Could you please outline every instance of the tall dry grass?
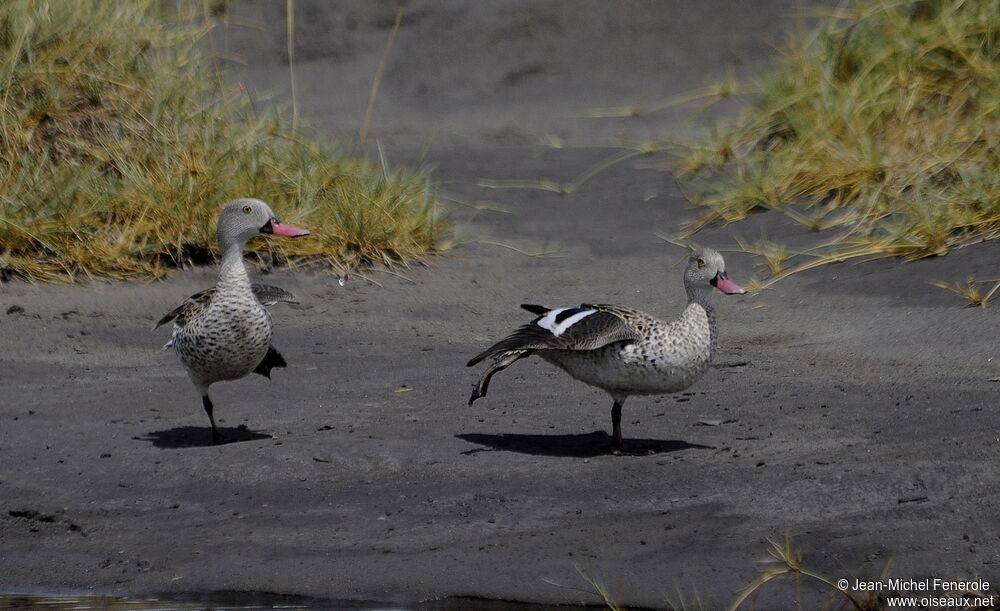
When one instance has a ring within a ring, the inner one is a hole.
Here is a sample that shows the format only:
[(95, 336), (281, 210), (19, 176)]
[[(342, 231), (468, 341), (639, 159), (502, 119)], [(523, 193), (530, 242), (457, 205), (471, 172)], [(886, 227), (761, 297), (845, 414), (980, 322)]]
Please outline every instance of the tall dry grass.
[(119, 278), (161, 276), (172, 267), (209, 260), (215, 255), (214, 222), (220, 204), (236, 196), (252, 196), (267, 200), (283, 219), (312, 229), (310, 240), (252, 242), (250, 248), (266, 261), (320, 261), (339, 269), (365, 262), (407, 260), (432, 251), (439, 245), (444, 227), (426, 176), (365, 163), (301, 137), (277, 111), (260, 111), (243, 89), (231, 85), (204, 60), (199, 43), (213, 24), (201, 3), (131, 0), (127, 2), (70, 2), (58, 0), (10, 0), (0, 4), (0, 278), (17, 277), (34, 280), (61, 280), (92, 276)]
[(740, 221), (756, 210), (775, 210), (819, 235), (813, 248), (790, 255), (787, 264), (770, 266), (771, 276), (763, 285), (801, 270), (846, 259), (895, 256), (910, 260), (947, 253), (952, 248), (1000, 236), (1000, 4), (994, 0), (872, 0), (845, 4), (827, 14), (816, 31), (792, 41), (780, 57), (776, 68), (748, 87), (746, 109), (734, 120), (717, 122), (707, 139), (690, 147), (674, 167), (691, 189), (693, 203), (705, 211), (684, 228), (691, 233), (710, 223)]

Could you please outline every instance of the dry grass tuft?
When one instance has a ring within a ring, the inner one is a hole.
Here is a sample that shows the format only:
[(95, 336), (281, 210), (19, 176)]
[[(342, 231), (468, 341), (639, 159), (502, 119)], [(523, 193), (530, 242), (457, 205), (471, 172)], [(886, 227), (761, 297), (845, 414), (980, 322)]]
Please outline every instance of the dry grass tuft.
[(92, 276), (119, 278), (163, 276), (172, 267), (207, 261), (215, 257), (214, 222), (221, 203), (236, 196), (254, 196), (268, 201), (283, 219), (312, 229), (313, 238), (293, 241), (254, 241), (250, 246), (264, 262), (321, 261), (340, 270), (362, 263), (406, 261), (432, 251), (440, 244), (443, 225), (425, 176), (373, 166), (332, 152), (300, 137), (278, 113), (258, 114), (245, 91), (230, 88), (199, 54), (199, 42), (212, 25), (199, 2), (81, 2), (13, 0), (0, 5), (0, 279), (63, 280)]
[[(977, 280), (973, 277), (970, 277), (965, 284), (957, 283), (948, 283), (941, 281), (935, 281), (930, 284), (945, 289), (965, 299), (967, 307), (987, 307), (990, 300), (1000, 289), (1000, 280)], [(988, 289), (984, 292), (980, 289), (980, 285), (986, 283), (993, 283), (993, 287)]]
[(1000, 237), (1000, 93), (1000, 4), (993, 0), (906, 0), (898, 2), (865, 1), (832, 11), (816, 32), (789, 45), (775, 71), (752, 85), (748, 107), (734, 122), (715, 124), (707, 141), (690, 147), (673, 169), (696, 188), (691, 200), (706, 211), (685, 226), (691, 233), (712, 222), (737, 222), (756, 210), (777, 210), (812, 231), (835, 232), (776, 270), (772, 268), (773, 280), (821, 264), (854, 258), (901, 257), (907, 260), (946, 254), (951, 248)]
[(822, 584), (843, 598), (855, 611), (876, 611), (881, 608), (877, 596), (858, 597), (845, 590), (841, 590), (832, 580), (810, 570), (803, 566), (800, 555), (793, 547), (790, 539), (786, 537), (785, 542), (779, 543), (769, 539), (770, 548), (767, 553), (771, 556), (770, 566), (761, 572), (759, 576), (744, 589), (730, 606), (728, 611), (737, 611), (757, 590), (770, 581), (780, 576), (794, 574), (803, 576)]
[[(913, 596), (913, 592), (889, 589), (881, 592), (870, 590), (857, 591), (850, 589), (851, 581), (842, 577), (837, 581), (846, 586), (842, 588), (832, 580), (805, 567), (799, 553), (793, 546), (787, 535), (783, 543), (779, 543), (769, 539), (770, 548), (768, 566), (743, 590), (729, 607), (729, 611), (738, 611), (762, 586), (776, 578), (786, 575), (800, 575), (830, 591), (830, 602), (822, 608), (829, 609), (850, 609), (854, 611), (887, 611), (900, 606), (898, 600), (892, 605), (890, 599)], [(940, 601), (947, 598), (966, 598), (966, 608), (1000, 609), (995, 602), (1000, 599), (993, 589), (983, 592), (964, 590), (960, 591), (943, 589), (920, 593), (916, 597), (916, 606), (910, 608), (932, 611), (945, 608)], [(889, 563), (877, 578), (863, 581), (875, 581), (891, 588)], [(974, 577), (958, 577), (957, 580), (973, 581)]]

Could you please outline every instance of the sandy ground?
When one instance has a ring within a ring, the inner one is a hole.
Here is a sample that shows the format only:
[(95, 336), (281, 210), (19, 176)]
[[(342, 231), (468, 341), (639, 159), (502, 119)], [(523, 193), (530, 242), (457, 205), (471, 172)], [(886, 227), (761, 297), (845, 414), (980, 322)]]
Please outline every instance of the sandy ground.
[[(791, 535), (809, 567), (833, 577), (877, 577), (889, 563), (895, 577), (980, 576), (1000, 582), (997, 398), (1000, 394), (996, 309), (963, 309), (958, 299), (927, 282), (995, 276), (1000, 246), (983, 244), (918, 264), (837, 265), (795, 277), (756, 297), (719, 297), (722, 337), (720, 364), (686, 394), (632, 400), (625, 406), (624, 434), (643, 455), (608, 455), (609, 399), (539, 361), (523, 361), (494, 379), (490, 395), (469, 409), (465, 403), (479, 372), (463, 367), (469, 357), (527, 318), (518, 303), (618, 302), (672, 318), (682, 307), (681, 250), (657, 238), (691, 213), (673, 180), (636, 159), (611, 168), (568, 197), (537, 190), (489, 190), (476, 186), (479, 178), (571, 178), (614, 152), (574, 145), (558, 150), (536, 144), (547, 133), (576, 145), (624, 137), (679, 135), (690, 128), (686, 115), (665, 113), (637, 121), (596, 121), (573, 116), (580, 108), (657, 100), (701, 85), (733, 63), (740, 72), (760, 63), (797, 15), (782, 2), (713, 2), (696, 3), (411, 2), (387, 69), (371, 130), (392, 163), (425, 162), (450, 199), (462, 246), (400, 276), (376, 272), (341, 285), (322, 272), (275, 272), (264, 279), (298, 293), (301, 306), (275, 308), (276, 344), (291, 364), (270, 382), (258, 377), (214, 387), (217, 415), (239, 442), (213, 447), (197, 396), (172, 353), (159, 351), (169, 332), (149, 328), (172, 304), (213, 282), (213, 269), (183, 272), (166, 282), (59, 287), (7, 284), (0, 288), (0, 590), (58, 587), (144, 592), (248, 590), (401, 602), (464, 595), (546, 603), (596, 603), (581, 570), (602, 583), (619, 603), (656, 607), (699, 596), (704, 609), (719, 608), (759, 572), (769, 539)], [(302, 113), (318, 135), (356, 132), (396, 3), (298, 3), (301, 40), (296, 51)], [(238, 4), (237, 18), (266, 25), (264, 32), (235, 27), (214, 43), (248, 59), (240, 73), (252, 89), (287, 96), (282, 2)], [(762, 214), (739, 226), (712, 228), (697, 237), (702, 244), (730, 247), (736, 235), (802, 240), (795, 227)], [(761, 606), (807, 609), (829, 594), (791, 581), (769, 585)], [(729, 275), (738, 281), (755, 273), (749, 257), (728, 253)], [(533, 258), (488, 242), (549, 255)]]

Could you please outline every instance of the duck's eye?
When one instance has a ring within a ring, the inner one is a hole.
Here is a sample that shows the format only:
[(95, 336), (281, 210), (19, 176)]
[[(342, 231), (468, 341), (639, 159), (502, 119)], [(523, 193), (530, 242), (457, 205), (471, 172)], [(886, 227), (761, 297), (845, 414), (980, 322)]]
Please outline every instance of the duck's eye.
[(243, 206), (242, 211), (243, 213), (248, 215), (252, 212), (252, 208), (250, 205), (247, 205)]
[(698, 258), (697, 263), (698, 268), (704, 268), (706, 264), (705, 260), (702, 258)]

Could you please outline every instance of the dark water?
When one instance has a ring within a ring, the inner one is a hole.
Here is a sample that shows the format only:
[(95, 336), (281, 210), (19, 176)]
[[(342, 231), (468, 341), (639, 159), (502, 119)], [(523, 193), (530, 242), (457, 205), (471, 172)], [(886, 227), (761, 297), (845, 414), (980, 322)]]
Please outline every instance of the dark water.
[(125, 611), (192, 610), (217, 611), (232, 610), (295, 609), (349, 611), (541, 611), (551, 609), (558, 611), (593, 611), (601, 606), (541, 605), (472, 598), (450, 598), (410, 604), (400, 604), (326, 599), (253, 592), (219, 592), (192, 594), (155, 595), (146, 597), (133, 597), (104, 594), (90, 594), (26, 591), (0, 594), (0, 609), (38, 609), (52, 611), (118, 610)]

